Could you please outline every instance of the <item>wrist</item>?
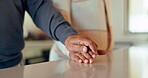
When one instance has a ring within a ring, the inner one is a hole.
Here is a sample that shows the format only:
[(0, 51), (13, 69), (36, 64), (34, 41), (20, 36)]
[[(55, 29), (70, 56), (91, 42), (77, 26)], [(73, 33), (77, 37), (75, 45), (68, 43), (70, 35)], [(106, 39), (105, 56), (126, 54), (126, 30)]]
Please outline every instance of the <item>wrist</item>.
[(79, 38), (78, 37), (78, 35), (71, 35), (69, 36), (68, 36), (64, 43), (65, 45), (69, 43), (71, 39)]

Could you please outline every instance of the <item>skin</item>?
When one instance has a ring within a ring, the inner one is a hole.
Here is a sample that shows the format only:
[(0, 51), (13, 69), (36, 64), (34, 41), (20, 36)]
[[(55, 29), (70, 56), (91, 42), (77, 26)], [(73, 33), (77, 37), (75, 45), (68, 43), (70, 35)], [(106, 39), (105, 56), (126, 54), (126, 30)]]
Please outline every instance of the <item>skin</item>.
[(106, 51), (102, 50), (98, 50), (98, 47), (96, 43), (90, 39), (90, 38), (77, 35), (72, 35), (68, 37), (65, 41), (65, 45), (67, 49), (68, 49), (70, 53), (69, 55), (71, 59), (77, 62), (89, 64), (87, 63), (93, 63), (93, 59), (96, 58), (96, 55), (102, 55), (106, 54)]

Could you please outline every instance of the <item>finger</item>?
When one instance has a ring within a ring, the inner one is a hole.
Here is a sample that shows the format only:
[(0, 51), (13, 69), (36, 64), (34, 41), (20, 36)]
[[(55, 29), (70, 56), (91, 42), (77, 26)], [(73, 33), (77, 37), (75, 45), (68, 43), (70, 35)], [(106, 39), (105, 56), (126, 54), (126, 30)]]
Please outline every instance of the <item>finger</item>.
[(90, 60), (89, 58), (89, 63), (93, 64), (91, 63), (93, 63), (93, 59), (96, 58), (96, 54), (90, 51), (88, 53), (90, 54), (92, 58)]
[(97, 45), (92, 41), (90, 40), (86, 40), (82, 43), (86, 46), (89, 46), (87, 48), (91, 50), (93, 52), (97, 54), (97, 47), (98, 49)]
[(84, 60), (84, 63), (87, 64), (89, 63), (89, 60), (85, 59), (87, 60)]
[(82, 63), (83, 62), (81, 58), (80, 58), (76, 55), (74, 55), (74, 53), (70, 55), (70, 58), (75, 61), (78, 62)]
[(97, 51), (99, 55), (105, 55), (107, 52), (104, 50), (99, 50)]
[(83, 61), (77, 56), (74, 60), (77, 62), (82, 63)]
[(90, 50), (96, 54), (97, 54), (97, 49), (99, 48), (95, 45), (97, 44), (91, 44), (93, 45), (89, 45)]
[(92, 64), (93, 63), (93, 59), (89, 59), (89, 63)]
[(96, 58), (96, 54), (90, 51), (91, 52), (87, 52), (94, 58)]
[(88, 63), (88, 59), (82, 54), (80, 53), (75, 54), (81, 59), (82, 59), (82, 62), (87, 63)]
[(92, 59), (93, 58), (89, 53), (81, 52), (82, 55), (88, 59)]
[(84, 63), (93, 63), (93, 57), (88, 53), (81, 53), (89, 60), (85, 60)]
[[(87, 60), (83, 63), (93, 63), (93, 56), (91, 56), (90, 52), (85, 53), (87, 52), (81, 52), (88, 60), (87, 62)], [(91, 53), (92, 53), (92, 52), (91, 51)]]

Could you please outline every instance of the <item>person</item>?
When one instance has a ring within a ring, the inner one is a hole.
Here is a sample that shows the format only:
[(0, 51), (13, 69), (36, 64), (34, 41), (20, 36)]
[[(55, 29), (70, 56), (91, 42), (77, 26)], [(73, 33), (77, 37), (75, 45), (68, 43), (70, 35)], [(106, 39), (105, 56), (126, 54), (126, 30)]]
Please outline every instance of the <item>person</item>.
[[(61, 0), (53, 0), (53, 2), (55, 5), (55, 6), (61, 13), (65, 18), (65, 19), (69, 21), (72, 25), (79, 33), (79, 34), (88, 36), (89, 37), (99, 45), (98, 48), (102, 50), (111, 51), (113, 47), (112, 34), (111, 35), (112, 30), (110, 29), (112, 25), (111, 26), (110, 13), (110, 1), (108, 0), (88, 0), (90, 1), (84, 0)], [(58, 41), (53, 41), (55, 42), (50, 51), (50, 55), (49, 60), (52, 61), (63, 59), (67, 59), (69, 58), (71, 54), (62, 43)], [(81, 62), (88, 63), (92, 63), (93, 61), (94, 60), (90, 59), (89, 60), (90, 56), (86, 54), (83, 54), (84, 52), (81, 53), (85, 56), (84, 58), (80, 57), (80, 58), (84, 60), (80, 61)], [(106, 54), (105, 51), (99, 51), (98, 55), (102, 55)], [(94, 55), (92, 54), (92, 57), (94, 58), (96, 57), (95, 53)], [(91, 9), (87, 9), (87, 8), (91, 7)], [(91, 53), (93, 52), (89, 52)], [(85, 58), (87, 59), (84, 59)]]
[[(0, 43), (0, 69), (5, 68), (12, 67), (17, 65), (21, 62), (22, 58), (22, 54), (21, 52), (24, 47), (23, 31), (23, 27), (22, 27), (24, 19), (24, 15), (25, 11), (27, 11), (33, 20), (37, 27), (38, 27), (43, 31), (50, 37), (55, 40), (60, 41), (66, 46), (70, 53), (71, 52), (72, 53), (70, 58), (73, 60), (80, 61), (79, 56), (85, 56), (82, 54), (78, 52), (83, 52), (88, 55), (88, 51), (90, 51), (94, 54), (97, 54), (97, 47), (95, 43), (91, 39), (84, 37), (80, 36), (62, 16), (53, 6), (51, 0), (0, 0)], [(80, 54), (75, 54), (78, 53)]]

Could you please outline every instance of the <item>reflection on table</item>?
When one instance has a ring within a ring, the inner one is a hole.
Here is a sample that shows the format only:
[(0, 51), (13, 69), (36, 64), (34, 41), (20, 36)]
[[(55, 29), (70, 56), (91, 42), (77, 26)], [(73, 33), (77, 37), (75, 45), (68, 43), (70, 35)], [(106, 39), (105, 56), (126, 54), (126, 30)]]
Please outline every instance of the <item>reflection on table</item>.
[(97, 56), (94, 63), (92, 64), (85, 64), (79, 63), (69, 60), (62, 60), (50, 62), (35, 64), (29, 65), (22, 67), (17, 67), (0, 70), (0, 76), (3, 78), (148, 78), (148, 51), (148, 46), (134, 46), (128, 49), (123, 49), (117, 50), (102, 56)]

